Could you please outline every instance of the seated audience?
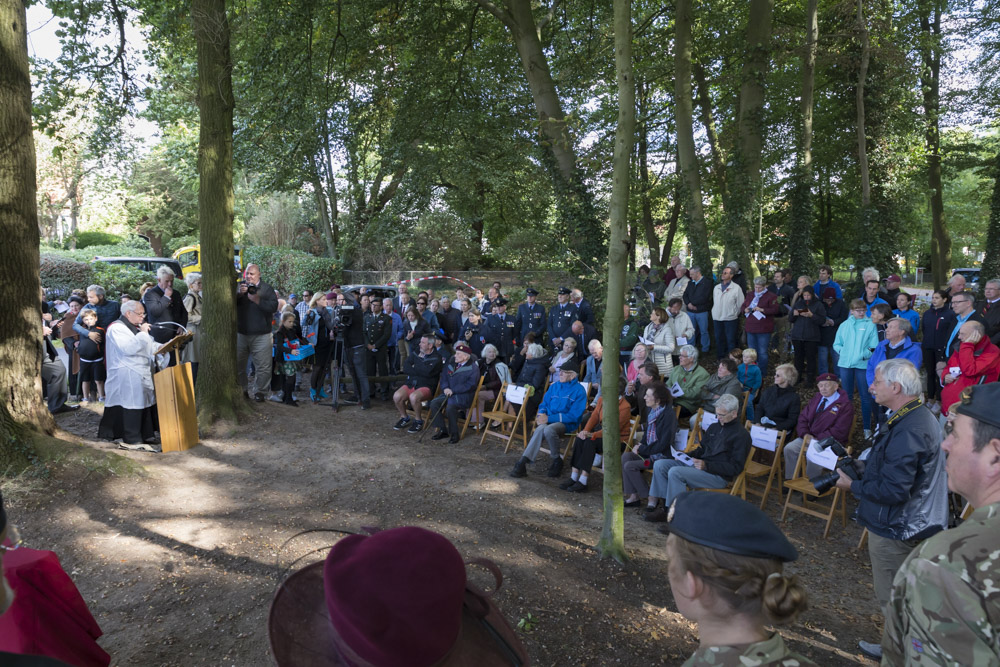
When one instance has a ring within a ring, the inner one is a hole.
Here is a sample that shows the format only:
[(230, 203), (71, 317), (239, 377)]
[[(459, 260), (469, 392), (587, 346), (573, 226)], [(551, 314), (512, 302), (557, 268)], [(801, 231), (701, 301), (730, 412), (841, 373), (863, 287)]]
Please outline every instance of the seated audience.
[(563, 459), (560, 449), (561, 442), (566, 433), (576, 429), (586, 407), (586, 392), (578, 381), (576, 369), (567, 366), (560, 369), (558, 382), (550, 385), (538, 409), (535, 429), (524, 453), (509, 474), (513, 477), (525, 477), (527, 463), (533, 463), (541, 447), (543, 439), (547, 443), (551, 461), (547, 476), (555, 478), (560, 476), (563, 466)]
[(549, 367), (549, 376), (550, 382), (557, 382), (560, 370), (564, 367), (573, 367), (579, 371), (579, 363), (576, 352), (577, 344), (575, 338), (566, 338), (563, 342), (562, 349), (551, 359)]
[(743, 389), (737, 375), (737, 364), (729, 357), (720, 360), (716, 373), (708, 378), (702, 387), (701, 394), (701, 406), (705, 411), (714, 413), (717, 400), (724, 395), (731, 395), (742, 401)]
[(961, 325), (958, 336), (960, 343), (948, 359), (947, 363), (940, 366), (938, 373), (942, 383), (941, 400), (942, 414), (948, 416), (953, 405), (959, 401), (963, 389), (973, 385), (996, 382), (1000, 373), (1000, 350), (985, 335), (985, 328), (982, 322), (971, 320)]
[(762, 392), (755, 410), (755, 422), (767, 427), (790, 432), (797, 425), (801, 404), (801, 400), (795, 388), (798, 377), (798, 373), (792, 364), (781, 364), (776, 368), (774, 383)]
[[(431, 440), (441, 440), (448, 437), (451, 444), (458, 443), (460, 430), (458, 426), (459, 412), (471, 410), (472, 402), (480, 377), (479, 368), (472, 356), (471, 348), (463, 343), (457, 343), (454, 355), (445, 365), (440, 377), (441, 393), (429, 403), (429, 411), (434, 416), (434, 425), (438, 430)], [(447, 416), (447, 427), (444, 423)]]
[(762, 374), (761, 369), (757, 364), (757, 350), (751, 347), (741, 352), (742, 362), (737, 369), (737, 376), (745, 392), (749, 392), (749, 397), (747, 403), (747, 411), (746, 418), (753, 421), (754, 417), (754, 410), (753, 406), (755, 402), (759, 391), (762, 385)]
[[(847, 394), (840, 387), (839, 377), (830, 373), (820, 376), (817, 383), (818, 391), (809, 401), (798, 417), (796, 429), (797, 438), (786, 444), (783, 450), (785, 479), (792, 479), (795, 472), (795, 465), (805, 439), (808, 434), (816, 441), (831, 437), (846, 447), (850, 445), (848, 438), (854, 418), (854, 406)], [(808, 461), (806, 465), (806, 475), (810, 478), (817, 476), (823, 472), (823, 467)]]
[(660, 459), (672, 458), (671, 449), (675, 442), (678, 425), (673, 408), (670, 392), (662, 382), (655, 382), (646, 388), (644, 398), (648, 411), (644, 424), (644, 431), (641, 441), (630, 450), (622, 454), (623, 491), (626, 507), (638, 507), (642, 499), (649, 495), (649, 490), (642, 473), (643, 469), (651, 467)]
[(697, 349), (692, 345), (681, 346), (679, 357), (679, 365), (675, 367), (665, 383), (673, 394), (673, 402), (681, 408), (680, 417), (689, 417), (696, 413), (701, 406), (702, 388), (709, 379), (709, 373), (697, 363), (698, 359)]
[[(409, 433), (416, 433), (422, 430), (424, 423), (421, 417), (422, 401), (431, 399), (438, 385), (443, 365), (442, 359), (434, 350), (434, 337), (426, 332), (419, 340), (417, 351), (407, 356), (403, 363), (402, 372), (407, 375), (405, 383), (393, 394), (393, 401), (400, 417), (393, 428), (397, 430), (407, 429)], [(407, 415), (406, 408), (408, 403), (416, 415), (413, 419)]]
[[(598, 397), (596, 404), (586, 423), (578, 433), (574, 443), (571, 461), (571, 478), (559, 486), (561, 489), (576, 493), (587, 491), (589, 476), (597, 454), (603, 454), (603, 431), (601, 427), (603, 420), (603, 397)], [(619, 385), (618, 400), (620, 435), (623, 445), (629, 436), (631, 415), (631, 407), (624, 395), (625, 381), (623, 377), (619, 377)]]
[(480, 390), (473, 422), (478, 430), (485, 428), (485, 422), (481, 424), (482, 415), (488, 404), (491, 408), (500, 391), (503, 384), (512, 382), (511, 372), (507, 365), (498, 359), (497, 348), (491, 344), (486, 344), (483, 349), (483, 356), (479, 361), (480, 373), (483, 378), (483, 384)]

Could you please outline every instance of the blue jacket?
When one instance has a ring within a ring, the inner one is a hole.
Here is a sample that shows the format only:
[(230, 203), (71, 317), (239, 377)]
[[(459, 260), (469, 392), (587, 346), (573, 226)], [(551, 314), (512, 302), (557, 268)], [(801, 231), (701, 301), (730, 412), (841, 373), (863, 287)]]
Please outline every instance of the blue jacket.
[(814, 287), (815, 297), (822, 301), (825, 288), (831, 287), (835, 289), (837, 299), (842, 299), (843, 295), (842, 290), (839, 284), (831, 279), (824, 286), (818, 279), (816, 282), (813, 287)]
[(580, 383), (575, 380), (568, 382), (558, 382), (549, 386), (537, 413), (548, 415), (550, 423), (557, 422), (565, 424), (567, 432), (576, 429), (585, 409), (587, 400), (587, 394)]
[(838, 328), (834, 341), (833, 348), (840, 355), (839, 366), (846, 369), (865, 369), (874, 349), (879, 343), (875, 324), (868, 317), (860, 319), (850, 316)]
[(755, 364), (750, 365), (740, 364), (738, 367), (738, 371), (737, 375), (739, 380), (742, 385), (744, 391), (749, 391), (754, 396), (762, 385), (762, 373), (760, 368)]
[(928, 349), (943, 349), (956, 318), (954, 311), (947, 304), (941, 308), (928, 308), (924, 313), (922, 319), (922, 347)]
[(390, 338), (390, 344), (396, 344), (403, 335), (403, 321), (401, 315), (394, 311), (390, 313), (392, 320), (392, 330)]
[[(915, 343), (907, 336), (902, 343), (901, 348), (894, 358), (899, 359), (905, 359), (911, 361), (919, 372), (922, 365), (922, 351), (919, 345)], [(866, 375), (867, 382), (869, 386), (874, 382), (875, 370), (878, 364), (888, 358), (887, 353), (887, 348), (889, 344), (888, 338), (880, 342), (876, 347), (868, 361)]]
[(920, 329), (920, 314), (911, 308), (906, 311), (895, 309), (893, 310), (893, 314), (897, 317), (903, 318), (909, 321), (913, 330), (914, 338)]
[(479, 368), (475, 360), (471, 359), (460, 367), (453, 356), (445, 366), (440, 376), (441, 390), (451, 389), (454, 394), (450, 397), (449, 402), (461, 409), (467, 409), (471, 407), (473, 395), (479, 382), (480, 375)]
[[(869, 317), (871, 316), (871, 308), (875, 305), (880, 303), (884, 304), (889, 305), (887, 301), (877, 296), (870, 304), (866, 302), (866, 316)], [(864, 297), (861, 298), (864, 300)]]
[(863, 477), (851, 484), (851, 491), (859, 500), (856, 516), (859, 523), (875, 534), (895, 541), (927, 537), (948, 526), (948, 496), (945, 456), (940, 446), (940, 427), (931, 412), (922, 405), (902, 416), (893, 426), (879, 426), (879, 432), (867, 458)]
[(84, 337), (88, 336), (89, 330), (84, 325), (82, 321), (82, 315), (87, 310), (91, 310), (97, 313), (97, 326), (106, 330), (110, 324), (121, 317), (119, 302), (107, 300), (103, 303), (96, 306), (88, 304), (83, 307), (73, 323), (72, 330)]

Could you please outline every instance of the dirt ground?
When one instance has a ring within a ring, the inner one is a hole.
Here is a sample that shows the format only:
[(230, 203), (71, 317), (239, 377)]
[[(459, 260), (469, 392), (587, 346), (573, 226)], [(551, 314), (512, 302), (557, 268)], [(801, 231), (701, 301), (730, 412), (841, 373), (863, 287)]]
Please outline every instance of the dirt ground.
[[(632, 559), (626, 566), (596, 557), (602, 512), (599, 474), (588, 494), (567, 494), (544, 475), (549, 459), (543, 454), (526, 479), (514, 480), (507, 473), (517, 457), (496, 444), (481, 446), (474, 435), (453, 446), (391, 430), (396, 417), (390, 403), (375, 402), (372, 410), (311, 405), (306, 400), (299, 409), (266, 402), (226, 437), (209, 440), (184, 454), (121, 453), (136, 465), (136, 471), (110, 475), (105, 465), (55, 465), (49, 479), (6, 481), (3, 494), (28, 546), (56, 551), (105, 633), (101, 641), (115, 665), (271, 665), (266, 628), (267, 610), (284, 564), (329, 540), (312, 535), (277, 553), (286, 539), (304, 529), (418, 524), (446, 534), (466, 556), (492, 558), (506, 576), (496, 601), (514, 625), (524, 618), (529, 629), (521, 634), (535, 665), (678, 665), (697, 647), (694, 627), (677, 613), (665, 577), (664, 536), (626, 509), (626, 543)], [(867, 554), (855, 550), (861, 530), (852, 522), (823, 541), (820, 521), (800, 514), (787, 522), (785, 530), (802, 555), (789, 569), (806, 580), (812, 607), (797, 624), (781, 631), (794, 648), (822, 665), (871, 664), (856, 651), (857, 640), (879, 641), (881, 620), (874, 597)], [(112, 444), (95, 440), (100, 407), (58, 416), (63, 437), (93, 450), (111, 450)], [(780, 504), (772, 498), (767, 512), (780, 518)]]

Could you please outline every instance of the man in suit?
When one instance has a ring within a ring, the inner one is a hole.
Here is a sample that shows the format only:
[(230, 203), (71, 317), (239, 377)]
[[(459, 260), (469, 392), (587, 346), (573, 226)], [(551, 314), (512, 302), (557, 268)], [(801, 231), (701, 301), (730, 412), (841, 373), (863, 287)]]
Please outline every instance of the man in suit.
[(1000, 346), (1000, 279), (991, 279), (986, 282), (984, 287), (985, 299), (980, 305), (979, 309), (979, 313), (985, 323), (986, 333), (994, 345)]
[(486, 319), (487, 327), (487, 341), (495, 346), (499, 352), (498, 357), (507, 364), (515, 351), (515, 343), (516, 331), (514, 318), (507, 315), (507, 301), (502, 297), (497, 297), (492, 304), (497, 310), (496, 315), (491, 315)]
[(704, 277), (699, 266), (695, 265), (691, 267), (689, 271), (690, 281), (685, 289), (683, 297), (684, 305), (696, 329), (695, 336), (696, 340), (691, 340), (692, 345), (700, 342), (701, 354), (707, 354), (710, 348), (709, 325), (709, 317), (711, 309), (713, 287), (711, 279)]
[(585, 299), (581, 290), (575, 287), (571, 292), (571, 302), (577, 307), (578, 313), (577, 318), (586, 324), (595, 325), (595, 319), (591, 304)]
[(399, 285), (399, 293), (393, 300), (393, 310), (399, 314), (401, 318), (405, 318), (406, 310), (410, 307), (416, 307), (408, 293), (408, 289), (406, 285)]
[(552, 350), (560, 349), (563, 341), (571, 332), (572, 323), (579, 318), (577, 307), (570, 302), (571, 290), (564, 286), (559, 288), (557, 296), (558, 304), (550, 309), (548, 315), (548, 325), (549, 345)]
[(546, 318), (546, 312), (544, 307), (536, 301), (538, 291), (530, 287), (526, 291), (526, 302), (522, 303), (518, 308), (515, 320), (515, 329), (517, 333), (517, 344), (521, 345), (529, 332), (534, 332), (536, 342), (542, 345), (542, 338), (545, 332)]
[(592, 340), (596, 340), (600, 341), (600, 337), (595, 327), (590, 324), (578, 320), (571, 325), (572, 335), (577, 344), (576, 351), (577, 363), (581, 363), (588, 356), (589, 344)]

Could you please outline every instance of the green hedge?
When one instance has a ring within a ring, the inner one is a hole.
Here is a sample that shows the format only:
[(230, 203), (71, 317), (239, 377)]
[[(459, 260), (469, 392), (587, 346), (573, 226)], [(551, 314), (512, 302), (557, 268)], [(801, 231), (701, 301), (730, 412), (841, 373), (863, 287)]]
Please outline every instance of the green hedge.
[(126, 243), (125, 237), (105, 232), (97, 231), (81, 231), (76, 233), (76, 249), (84, 249), (93, 246), (108, 246)]
[(244, 248), (244, 265), (257, 264), (261, 267), (262, 280), (285, 293), (300, 293), (304, 290), (327, 290), (332, 284), (341, 282), (341, 273), (342, 265), (340, 260), (315, 256), (301, 251), (283, 247), (252, 246)]
[[(105, 288), (108, 298), (116, 301), (122, 292), (127, 293), (133, 298), (138, 299), (142, 283), (156, 281), (155, 274), (132, 266), (99, 262), (94, 263), (77, 261), (60, 254), (45, 253), (41, 255), (40, 273), (42, 284), (50, 297), (66, 298), (75, 289), (83, 289), (92, 284), (100, 285)], [(179, 275), (175, 280), (174, 287), (182, 294), (186, 293), (186, 285)]]

